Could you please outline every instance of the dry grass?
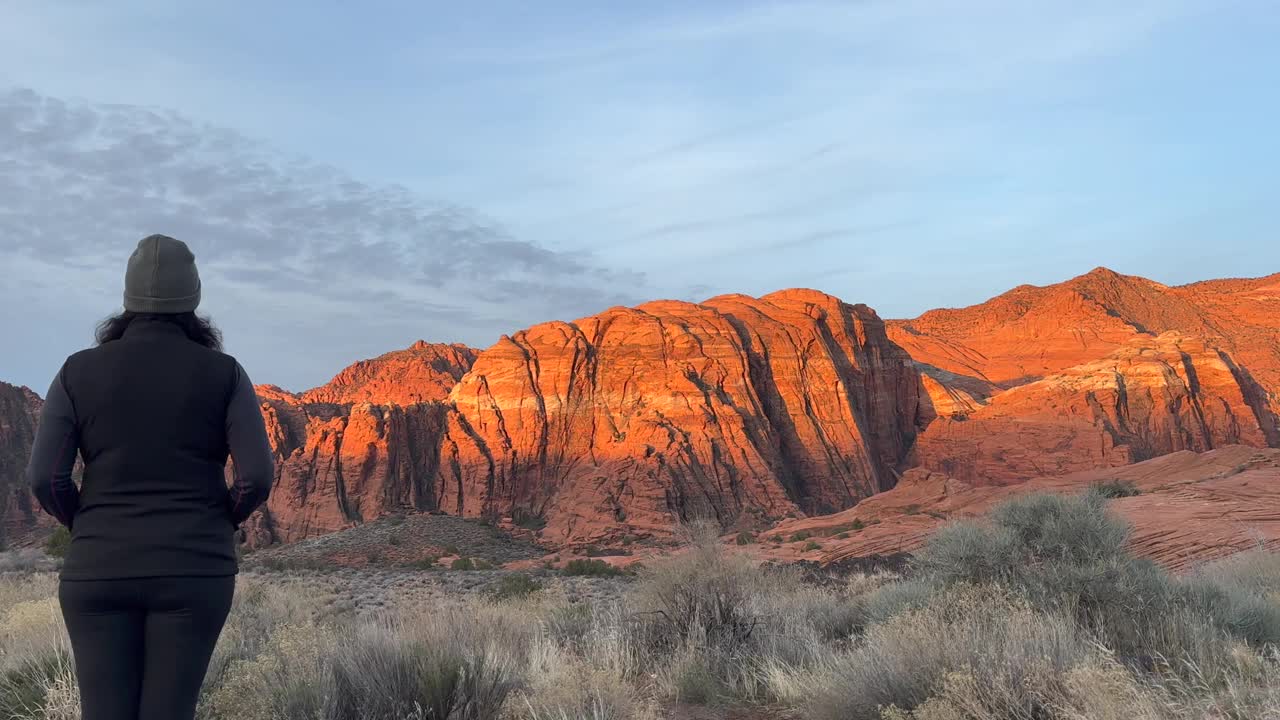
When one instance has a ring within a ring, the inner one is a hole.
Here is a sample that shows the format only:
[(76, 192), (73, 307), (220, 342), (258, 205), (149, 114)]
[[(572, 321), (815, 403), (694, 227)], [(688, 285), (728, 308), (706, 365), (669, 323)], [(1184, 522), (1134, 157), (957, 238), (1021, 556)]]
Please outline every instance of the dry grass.
[[(453, 595), (447, 602), (395, 603), (369, 614), (284, 577), (242, 577), (232, 615), (216, 650), (198, 712), (201, 720), (653, 720), (670, 716), (672, 702), (725, 706), (779, 707), (778, 717), (820, 720), (1250, 720), (1280, 717), (1280, 556), (1249, 552), (1175, 579), (1119, 550), (1126, 529), (1106, 512), (1106, 500), (1093, 493), (1081, 498), (1027, 498), (998, 509), (986, 522), (954, 525), (937, 536), (905, 578), (890, 574), (857, 575), (840, 582), (807, 583), (795, 568), (760, 567), (705, 528), (690, 528), (686, 551), (648, 565), (623, 597), (576, 604), (557, 587), (536, 587), (520, 578), (494, 587), (512, 590)], [(0, 720), (76, 720), (78, 700), (51, 574), (0, 577)]]

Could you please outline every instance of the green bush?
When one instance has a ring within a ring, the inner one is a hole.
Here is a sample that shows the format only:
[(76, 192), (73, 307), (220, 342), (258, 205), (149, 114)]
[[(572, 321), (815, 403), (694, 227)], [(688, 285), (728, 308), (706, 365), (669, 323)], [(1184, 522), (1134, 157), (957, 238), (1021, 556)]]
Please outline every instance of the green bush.
[(812, 532), (801, 530), (803, 531), (798, 531), (792, 534), (790, 538), (792, 542), (797, 542), (807, 540), (812, 537)]
[(70, 531), (64, 526), (59, 526), (46, 541), (45, 550), (51, 556), (57, 558), (64, 558), (71, 542), (71, 538)]
[(1111, 480), (1093, 483), (1088, 490), (1092, 493), (1108, 499), (1131, 497), (1140, 495), (1141, 491), (1134, 482), (1127, 480)]
[(620, 577), (628, 574), (624, 570), (604, 561), (596, 559), (576, 559), (568, 561), (562, 571), (563, 574), (569, 576), (610, 577)]
[(735, 540), (736, 544), (740, 546), (750, 545), (756, 543), (757, 539), (755, 535), (748, 531), (742, 531), (737, 534)]
[(531, 576), (521, 573), (514, 573), (502, 576), (494, 586), (489, 589), (488, 593), (491, 598), (502, 601), (517, 599), (522, 599), (541, 591), (543, 587), (541, 583)]
[(808, 551), (818, 550), (821, 549), (821, 545), (815, 541), (810, 540), (803, 546), (802, 550), (807, 552)]
[(927, 605), (938, 590), (932, 581), (920, 579), (911, 579), (886, 584), (868, 594), (862, 601), (866, 622), (872, 624), (882, 623), (902, 613), (919, 609)]
[(430, 571), (439, 569), (439, 557), (435, 556), (429, 556), (410, 561), (404, 565), (409, 569), (421, 571)]
[[(953, 524), (937, 532), (912, 562), (920, 582), (940, 587), (963, 585), (1002, 586), (1022, 595), (1041, 611), (1066, 613), (1094, 633), (1125, 664), (1145, 668), (1163, 664), (1175, 671), (1190, 672), (1189, 660), (1211, 667), (1228, 663), (1229, 648), (1220, 638), (1231, 637), (1257, 647), (1280, 643), (1280, 609), (1259, 584), (1232, 583), (1227, 574), (1174, 578), (1150, 560), (1133, 557), (1124, 547), (1129, 530), (1126, 524), (1106, 510), (1106, 496), (1092, 491), (1073, 496), (1038, 494), (1016, 498), (994, 508), (987, 522), (970, 521)], [(1180, 618), (1176, 627), (1169, 618)]]
[(476, 569), (474, 562), (470, 558), (460, 557), (452, 561), (451, 566), (451, 570), (460, 571), (472, 571)]

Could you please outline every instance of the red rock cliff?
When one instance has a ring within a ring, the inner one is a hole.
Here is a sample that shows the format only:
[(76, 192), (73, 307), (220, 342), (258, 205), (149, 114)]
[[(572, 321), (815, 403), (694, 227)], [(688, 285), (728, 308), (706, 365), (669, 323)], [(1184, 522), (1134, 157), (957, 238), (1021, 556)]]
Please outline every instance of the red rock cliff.
[(21, 541), (35, 529), (51, 526), (52, 522), (40, 510), (27, 487), (24, 475), (42, 403), (39, 397), (26, 387), (18, 387), (0, 382), (0, 541), (5, 545)]
[[(364, 396), (382, 404), (339, 405), (315, 400), (335, 396), (322, 389), (298, 397), (273, 388), (259, 388), (269, 429), (280, 460), (280, 480), (254, 537), (289, 540), (334, 530), (397, 509), (436, 509), (477, 517), (527, 516), (547, 522), (545, 537), (560, 542), (607, 538), (635, 530), (665, 535), (678, 517), (712, 516), (729, 525), (743, 515), (777, 517), (792, 511), (830, 512), (893, 486), (896, 468), (906, 458), (920, 425), (919, 381), (907, 355), (889, 341), (875, 312), (814, 291), (788, 291), (758, 299), (730, 295), (703, 303), (659, 302), (632, 309), (618, 308), (572, 323), (546, 323), (505, 338), (481, 354), (445, 402), (397, 407), (393, 397)], [(381, 376), (386, 357), (360, 365), (360, 376)]]

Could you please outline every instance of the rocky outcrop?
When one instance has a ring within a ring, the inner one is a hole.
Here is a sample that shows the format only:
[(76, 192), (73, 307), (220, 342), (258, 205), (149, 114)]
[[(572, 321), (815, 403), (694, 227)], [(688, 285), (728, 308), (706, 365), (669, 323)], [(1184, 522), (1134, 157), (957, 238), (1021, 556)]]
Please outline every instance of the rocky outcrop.
[(1038, 478), (1010, 486), (975, 486), (940, 473), (919, 469), (909, 470), (897, 487), (836, 515), (784, 521), (761, 537), (813, 538), (816, 550), (797, 542), (761, 546), (759, 552), (775, 559), (803, 559), (834, 563), (917, 550), (944, 522), (981, 516), (1000, 502), (1020, 494), (1035, 492), (1077, 493), (1100, 481), (1129, 481), (1141, 494), (1111, 500), (1111, 508), (1132, 526), (1129, 549), (1177, 571), (1258, 546), (1280, 549), (1280, 450), (1233, 445), (1201, 453), (1181, 451), (1125, 467), (1087, 471), (1058, 477)]
[(345, 369), (327, 384), (302, 394), (303, 402), (332, 404), (369, 403), (405, 405), (439, 401), (447, 397), (452, 389), (473, 364), (478, 353), (476, 349), (461, 345), (432, 344), (420, 341), (406, 349), (392, 352), (373, 359), (358, 362)]
[(920, 424), (919, 383), (908, 356), (886, 339), (882, 323), (872, 310), (812, 291), (789, 291), (758, 299), (728, 295), (699, 304), (660, 302), (629, 309), (619, 308), (572, 323), (550, 323), (507, 337), (483, 353), (449, 398), (455, 406), (441, 450), (439, 495), (447, 511), (470, 515), (531, 514), (546, 521), (545, 537), (554, 541), (606, 538), (620, 528), (666, 534), (676, 518), (711, 517), (730, 525), (745, 515), (776, 517), (791, 511), (820, 512), (848, 506), (894, 485), (894, 470), (905, 458)]
[(554, 542), (605, 540), (627, 533), (668, 534), (678, 518), (711, 517), (730, 525), (744, 516), (768, 518), (791, 512), (825, 512), (845, 507), (892, 486), (922, 421), (918, 378), (908, 357), (885, 337), (883, 324), (873, 311), (812, 291), (790, 291), (758, 299), (730, 295), (703, 303), (657, 302), (631, 309), (618, 308), (572, 323), (547, 323), (502, 339), (482, 354), (443, 404), (341, 406), (264, 391), (264, 412), (281, 460), (281, 475), (263, 529), (282, 540), (333, 530), (395, 508), (438, 509), (461, 515), (494, 518), (513, 515), (544, 526), (544, 538)]
[(974, 484), (1006, 484), (1036, 477), (1133, 463), (1180, 450), (1204, 451), (1232, 443), (1266, 447), (1274, 436), (1274, 417), (1267, 399), (1254, 384), (1243, 383), (1230, 356), (1197, 338), (1170, 331), (1157, 337), (1139, 335), (1097, 360), (1070, 367), (996, 394), (979, 408), (937, 419), (920, 437), (910, 463)]
[(39, 397), (27, 387), (18, 387), (0, 382), (0, 544), (6, 545), (20, 543), (34, 531), (52, 524), (40, 510), (27, 487), (24, 475), (42, 403)]

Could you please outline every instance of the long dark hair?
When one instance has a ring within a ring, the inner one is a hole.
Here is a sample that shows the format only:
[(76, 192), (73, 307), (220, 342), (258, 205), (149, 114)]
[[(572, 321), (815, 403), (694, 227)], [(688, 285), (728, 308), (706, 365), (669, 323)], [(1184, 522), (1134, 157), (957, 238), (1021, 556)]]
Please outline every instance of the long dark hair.
[(209, 318), (200, 316), (192, 312), (168, 314), (150, 314), (125, 311), (106, 318), (98, 326), (95, 333), (96, 342), (100, 345), (120, 339), (131, 324), (140, 319), (169, 322), (179, 326), (190, 340), (213, 350), (222, 351), (222, 334)]

